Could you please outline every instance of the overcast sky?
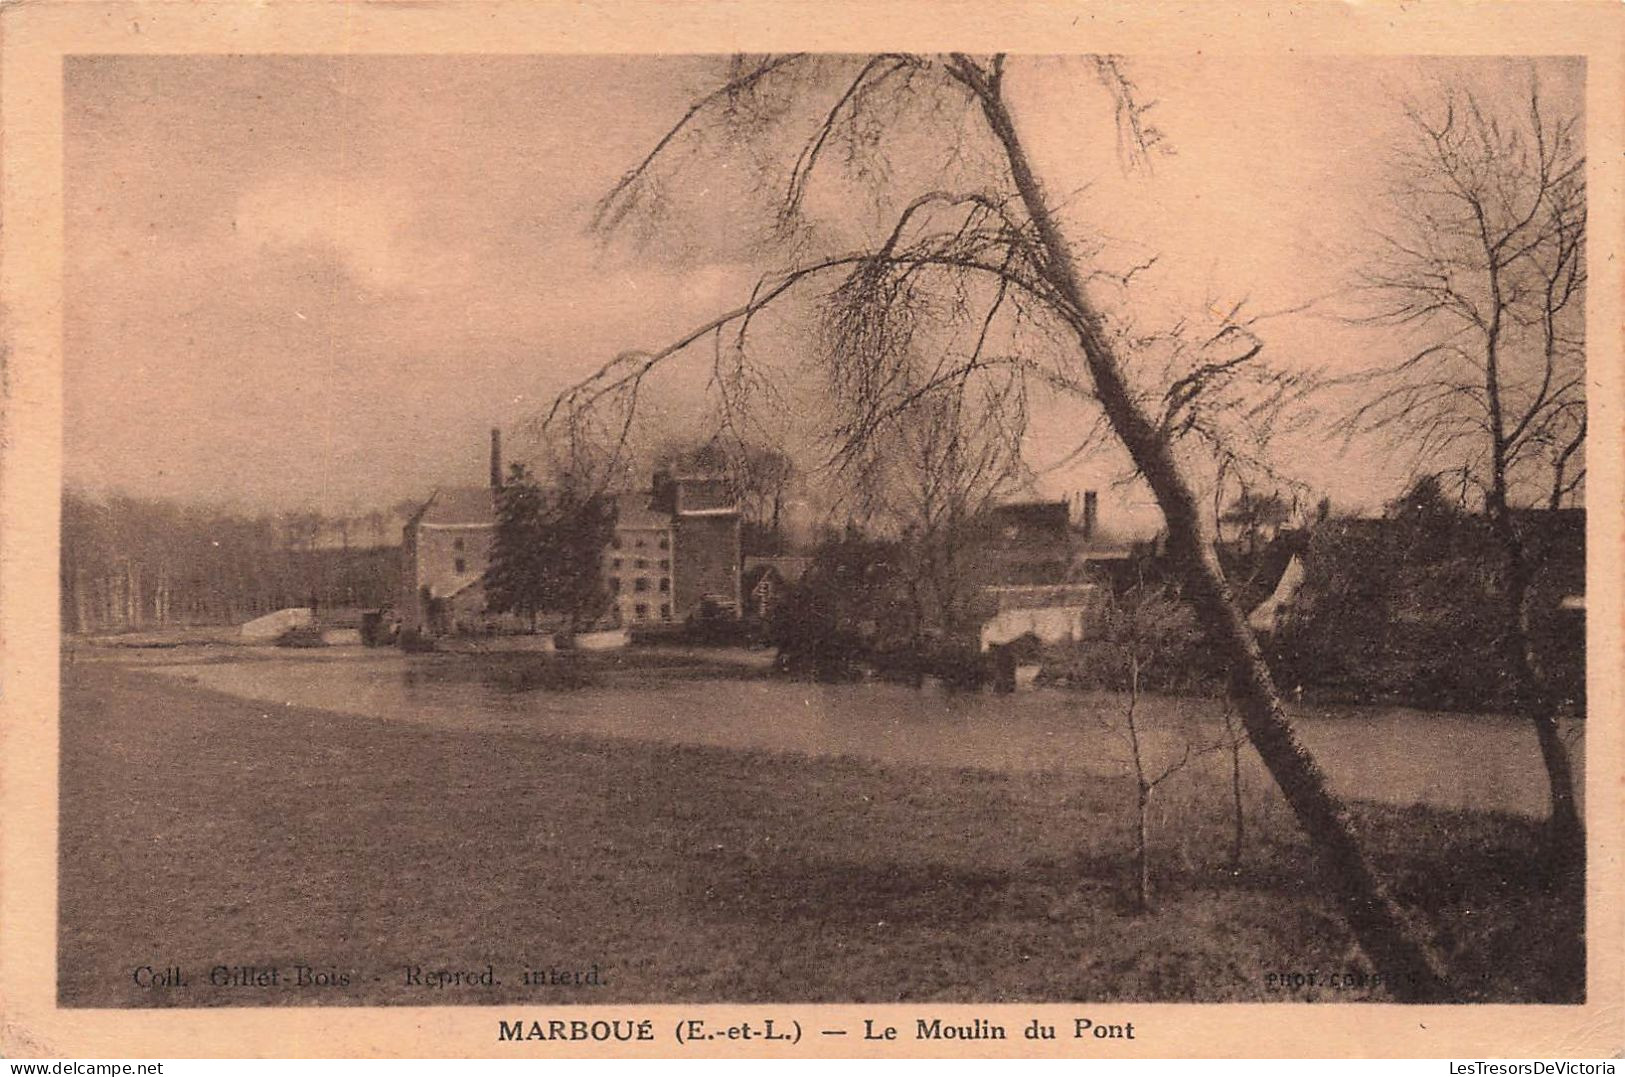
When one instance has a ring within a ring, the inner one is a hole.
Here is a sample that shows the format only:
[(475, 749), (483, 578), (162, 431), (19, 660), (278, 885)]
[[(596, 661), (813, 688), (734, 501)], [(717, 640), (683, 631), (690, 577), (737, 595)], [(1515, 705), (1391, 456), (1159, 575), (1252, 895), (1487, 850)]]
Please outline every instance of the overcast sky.
[[(754, 274), (771, 266), (738, 243), (724, 161), (690, 160), (703, 182), (678, 237), (654, 248), (600, 247), (584, 230), (593, 201), (663, 133), (718, 67), (709, 58), (321, 57), (72, 57), (67, 66), (66, 480), (76, 485), (264, 508), (367, 508), (422, 494), (436, 484), (483, 481), (488, 427), (518, 428), (566, 384), (624, 348), (649, 347), (741, 299)], [(1399, 125), (1398, 100), (1464, 78), (1491, 95), (1520, 92), (1531, 70), (1524, 62), (1317, 58), (1142, 60), (1131, 68), (1174, 152), (1147, 175), (1124, 176), (1105, 138), (1110, 106), (1077, 62), (1038, 58), (1011, 61), (1011, 103), (1051, 192), (1066, 197), (1072, 228), (1098, 230), (1122, 250), (1160, 253), (1159, 271), (1185, 292), (1282, 309), (1337, 292), (1369, 226)], [(1266, 336), (1277, 357), (1330, 370), (1370, 358), (1371, 338), (1315, 313), (1275, 321)], [(1322, 439), (1304, 463), (1314, 482), (1343, 504), (1375, 504), (1392, 495), (1400, 475), (1369, 445), (1345, 460)], [(662, 417), (674, 430), (697, 429), (704, 413), (696, 376), (661, 393)], [(1087, 463), (1045, 475), (1043, 492), (1057, 494), (1106, 482), (1111, 466)], [(1031, 450), (1037, 463), (1063, 452), (1068, 415), (1040, 415)], [(1547, 61), (1540, 70), (1547, 95), (1579, 100), (1579, 65)]]

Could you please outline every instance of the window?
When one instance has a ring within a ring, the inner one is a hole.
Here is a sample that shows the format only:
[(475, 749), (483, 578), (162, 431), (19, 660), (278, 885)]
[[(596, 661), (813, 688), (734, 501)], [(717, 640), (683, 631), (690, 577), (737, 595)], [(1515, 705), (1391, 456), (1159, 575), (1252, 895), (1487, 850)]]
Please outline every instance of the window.
[(641, 558), (636, 560), (636, 568), (641, 570), (649, 568), (649, 561)]
[(648, 605), (639, 603), (634, 608), (634, 616), (636, 620), (646, 620), (648, 616)]
[(466, 564), (464, 558), (455, 558), (454, 568), (456, 574), (464, 574), (466, 571)]
[(634, 590), (638, 592), (646, 592), (649, 588), (649, 580), (644, 577), (638, 577), (634, 583)]
[(663, 571), (669, 571), (671, 566), (669, 559), (661, 559), (658, 563), (659, 569)]
[(453, 540), (453, 549), (457, 551), (463, 551), (465, 547), (464, 543), (464, 539), (459, 537)]
[(617, 534), (612, 537), (611, 542), (612, 548), (618, 550), (622, 548), (622, 539), (620, 535)]
[(659, 582), (659, 590), (663, 593), (669, 593), (670, 589), (670, 579), (666, 577), (662, 577)]
[(659, 538), (658, 545), (661, 550), (666, 550), (670, 548), (670, 540), (668, 534), (662, 533)]
[(667, 621), (671, 620), (671, 608), (669, 604), (662, 604), (660, 608), (660, 613), (661, 619)]
[(634, 545), (638, 548), (643, 548), (646, 544), (645, 539), (640, 537), (635, 540)]
[(612, 593), (619, 593), (621, 590), (621, 582), (619, 578), (611, 575), (607, 580), (608, 586)]
[(612, 567), (619, 570), (622, 566), (622, 558), (613, 558), (612, 561)]

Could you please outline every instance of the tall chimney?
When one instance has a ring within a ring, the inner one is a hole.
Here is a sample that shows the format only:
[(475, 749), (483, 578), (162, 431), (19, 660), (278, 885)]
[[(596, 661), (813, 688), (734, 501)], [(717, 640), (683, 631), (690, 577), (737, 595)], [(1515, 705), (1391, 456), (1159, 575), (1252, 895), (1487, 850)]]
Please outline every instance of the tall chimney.
[(491, 431), (490, 460), (490, 484), (493, 490), (500, 489), (503, 484), (500, 429), (493, 427)]
[(1092, 490), (1083, 491), (1082, 525), (1083, 537), (1087, 540), (1094, 540), (1098, 513), (1098, 496), (1096, 491)]

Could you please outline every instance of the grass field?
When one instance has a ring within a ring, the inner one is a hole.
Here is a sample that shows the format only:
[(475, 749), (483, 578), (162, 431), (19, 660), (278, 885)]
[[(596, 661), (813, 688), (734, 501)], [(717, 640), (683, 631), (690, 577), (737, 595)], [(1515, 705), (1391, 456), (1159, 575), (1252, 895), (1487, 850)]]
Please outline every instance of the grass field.
[[(1269, 790), (1250, 793), (1248, 853), (1240, 873), (1227, 870), (1220, 791), (1170, 792), (1158, 846), (1156, 911), (1136, 917), (1126, 908), (1130, 807), (1127, 783), (1057, 774), (1030, 776), (581, 738), (446, 731), (243, 701), (105, 663), (78, 663), (65, 676), (62, 716), (59, 996), (66, 1006), (157, 1006), (679, 1001), (1381, 1000), (1380, 987), (1328, 988), (1325, 979), (1360, 968), (1348, 935), (1321, 892), (1305, 849)], [(1576, 991), (1565, 971), (1582, 967), (1581, 916), (1532, 873), (1536, 825), (1513, 817), (1359, 805), (1358, 815), (1380, 869), (1430, 932), (1464, 998), (1520, 1002), (1572, 1000)], [(279, 970), (276, 985), (210, 984), (214, 968)], [(181, 968), (186, 988), (138, 986), (135, 970)], [(1279, 989), (1268, 977), (1314, 972), (1322, 986)], [(447, 984), (439, 973), (487, 971), (493, 983)], [(546, 982), (590, 970), (597, 985)], [(299, 964), (314, 978), (348, 983), (292, 984)]]

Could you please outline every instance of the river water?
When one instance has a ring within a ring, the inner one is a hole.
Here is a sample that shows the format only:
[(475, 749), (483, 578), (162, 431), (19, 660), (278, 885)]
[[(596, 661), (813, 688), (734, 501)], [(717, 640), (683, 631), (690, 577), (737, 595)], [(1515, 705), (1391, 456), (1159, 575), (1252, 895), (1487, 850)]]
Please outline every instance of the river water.
[[(892, 763), (977, 767), (1009, 772), (1044, 771), (1121, 774), (1124, 763), (1121, 696), (1043, 689), (1011, 695), (957, 694), (885, 684), (823, 684), (775, 679), (683, 679), (560, 690), (514, 690), (510, 683), (441, 675), (458, 659), (345, 649), (240, 661), (166, 664), (153, 671), (267, 705), (290, 705), (451, 730), (589, 735), (659, 742), (864, 758)], [(1337, 794), (1392, 803), (1545, 815), (1546, 785), (1536, 740), (1526, 723), (1504, 716), (1449, 714), (1390, 707), (1291, 707), (1301, 738), (1321, 762)], [(1151, 730), (1153, 750), (1162, 755), (1214, 741), (1221, 732), (1213, 702), (1152, 698), (1141, 702), (1141, 725)], [(1583, 775), (1583, 723), (1568, 731), (1579, 775)]]

